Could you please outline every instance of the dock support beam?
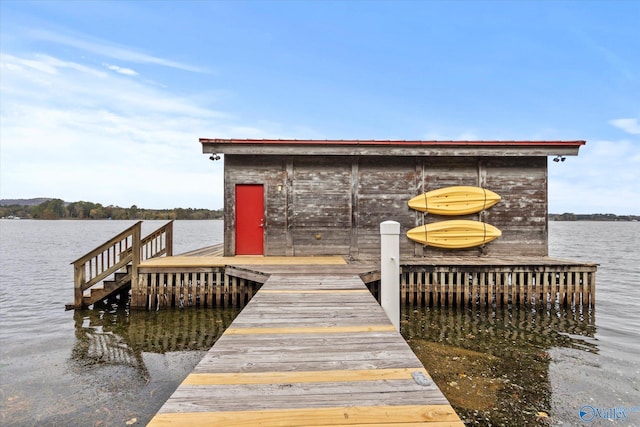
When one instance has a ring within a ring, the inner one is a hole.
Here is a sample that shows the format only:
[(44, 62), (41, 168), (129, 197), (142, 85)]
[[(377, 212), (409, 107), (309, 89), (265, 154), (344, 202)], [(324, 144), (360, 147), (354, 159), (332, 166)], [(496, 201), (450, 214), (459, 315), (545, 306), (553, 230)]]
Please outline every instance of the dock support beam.
[(400, 224), (395, 221), (385, 221), (380, 224), (381, 244), (381, 305), (394, 327), (400, 332), (400, 304), (399, 267), (400, 263), (399, 254), (399, 244)]

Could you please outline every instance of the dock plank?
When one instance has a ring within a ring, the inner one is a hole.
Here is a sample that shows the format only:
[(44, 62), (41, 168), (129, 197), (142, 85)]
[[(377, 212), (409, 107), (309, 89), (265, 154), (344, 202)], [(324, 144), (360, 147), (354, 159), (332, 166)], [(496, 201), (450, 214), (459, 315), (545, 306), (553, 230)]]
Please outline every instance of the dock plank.
[(246, 409), (250, 401), (251, 410), (296, 409), (313, 409), (339, 407), (349, 401), (349, 406), (398, 406), (423, 404), (427, 397), (432, 405), (448, 405), (447, 400), (435, 389), (426, 391), (414, 389), (408, 381), (370, 381), (331, 383), (280, 384), (238, 385), (183, 386), (173, 394), (171, 404), (165, 409), (170, 412), (217, 412)]
[[(397, 332), (382, 309), (357, 275), (351, 271), (324, 273), (312, 272), (302, 273), (303, 267), (291, 269), (279, 267), (280, 273), (269, 272), (271, 276), (216, 343), (155, 416), (149, 426), (176, 425), (286, 425), (368, 425), (440, 425), (463, 426), (462, 422), (401, 335)], [(414, 379), (415, 374), (423, 377), (424, 383)]]
[(293, 427), (302, 425), (311, 426), (333, 426), (346, 425), (355, 427), (362, 426), (386, 426), (396, 424), (415, 426), (423, 426), (427, 423), (433, 427), (453, 426), (462, 427), (464, 425), (449, 405), (410, 405), (384, 406), (346, 407), (276, 410), (232, 411), (175, 413), (160, 413), (151, 421), (150, 426), (181, 425), (187, 427), (213, 425), (231, 425), (241, 427), (252, 427), (257, 425)]
[[(183, 381), (183, 385), (240, 384), (286, 384), (303, 382), (335, 382), (371, 380), (386, 380), (409, 379), (411, 375), (417, 369), (403, 368), (398, 369), (379, 369), (357, 370), (340, 370), (277, 372), (245, 373), (233, 372), (235, 373), (192, 373)], [(420, 370), (425, 376), (429, 376), (425, 369)]]

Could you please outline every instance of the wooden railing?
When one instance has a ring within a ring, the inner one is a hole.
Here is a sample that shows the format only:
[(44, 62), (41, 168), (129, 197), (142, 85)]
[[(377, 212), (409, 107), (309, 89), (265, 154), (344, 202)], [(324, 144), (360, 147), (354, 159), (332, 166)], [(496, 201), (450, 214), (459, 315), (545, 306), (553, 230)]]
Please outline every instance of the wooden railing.
[(73, 262), (74, 268), (74, 308), (81, 308), (83, 304), (83, 297), (84, 291), (101, 282), (118, 271), (130, 265), (132, 283), (137, 283), (137, 270), (139, 263), (144, 260), (164, 255), (172, 256), (173, 238), (173, 220), (150, 234), (141, 240), (141, 228), (142, 220), (138, 222)]
[(152, 258), (158, 257), (163, 255), (168, 256), (172, 256), (173, 242), (173, 220), (166, 224), (142, 239), (140, 247), (141, 253), (140, 257), (141, 261)]

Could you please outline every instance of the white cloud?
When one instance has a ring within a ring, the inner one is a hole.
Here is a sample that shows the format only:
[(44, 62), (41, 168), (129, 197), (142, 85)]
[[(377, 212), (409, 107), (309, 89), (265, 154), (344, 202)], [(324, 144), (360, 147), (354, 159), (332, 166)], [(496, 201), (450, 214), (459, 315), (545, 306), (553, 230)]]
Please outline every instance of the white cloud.
[(83, 34), (77, 33), (69, 35), (42, 29), (32, 29), (26, 32), (26, 36), (30, 38), (63, 45), (88, 52), (98, 55), (129, 62), (159, 65), (186, 71), (202, 73), (208, 71), (203, 68), (139, 52), (127, 47), (121, 46)]
[(197, 138), (206, 136), (235, 135), (237, 129), (251, 129), (255, 137), (269, 137), (268, 132), (257, 126), (240, 124), (230, 115), (212, 109), (198, 96), (176, 95), (163, 88), (128, 78), (118, 73), (110, 73), (50, 56), (48, 55), (0, 55), (2, 71), (0, 126), (2, 140), (0, 192), (3, 198), (20, 197), (59, 197), (69, 201), (86, 200), (123, 206), (134, 204), (145, 207), (222, 207), (222, 162), (211, 162), (202, 153)]
[(100, 71), (78, 63), (66, 61), (47, 55), (39, 54), (32, 55), (31, 57), (20, 57), (9, 54), (2, 54), (1, 62), (3, 67), (7, 67), (10, 71), (37, 72), (53, 75), (58, 74), (59, 69), (71, 69), (82, 73), (93, 74), (98, 77), (102, 77), (106, 74)]
[(2, 55), (0, 60), (3, 70), (2, 89), (4, 94), (34, 99), (38, 98), (67, 106), (66, 110), (89, 106), (94, 107), (100, 105), (109, 109), (131, 113), (136, 111), (168, 113), (206, 118), (220, 117), (224, 115), (207, 108), (202, 108), (190, 99), (168, 94), (156, 87), (147, 86), (142, 83), (120, 78), (81, 64), (60, 60), (49, 56), (35, 55), (26, 58), (13, 55)]
[(576, 213), (597, 213), (640, 214), (640, 200), (638, 196), (637, 184), (640, 180), (640, 147), (635, 143), (626, 140), (616, 141), (597, 140), (588, 142), (586, 146), (582, 147), (578, 157), (569, 156), (561, 163), (549, 162), (549, 210), (553, 213), (571, 212)]
[(609, 121), (610, 124), (630, 134), (635, 135), (640, 135), (640, 124), (637, 118), (621, 118), (619, 119), (614, 119)]
[[(0, 135), (2, 139), (0, 161), (0, 193), (3, 198), (34, 197), (59, 197), (69, 201), (86, 200), (123, 206), (135, 204), (144, 207), (222, 207), (223, 162), (210, 162), (201, 152), (198, 137), (298, 138), (302, 135), (317, 137), (312, 130), (267, 121), (243, 122), (228, 113), (211, 108), (208, 103), (215, 100), (215, 92), (176, 95), (163, 87), (117, 72), (110, 72), (101, 65), (94, 67), (48, 55), (4, 53), (0, 55), (1, 79)], [(579, 157), (569, 157), (562, 163), (549, 162), (550, 211), (585, 213), (597, 211), (624, 214), (640, 214), (637, 184), (640, 180), (640, 147), (637, 142), (596, 140), (581, 148)], [(487, 130), (477, 131), (449, 126), (439, 133), (424, 135), (426, 139), (474, 139), (500, 137)], [(638, 119), (617, 119), (616, 123), (634, 134), (638, 126)]]
[(137, 76), (139, 73), (132, 69), (128, 68), (121, 67), (116, 65), (104, 64), (104, 66), (108, 69), (124, 75), (131, 76)]

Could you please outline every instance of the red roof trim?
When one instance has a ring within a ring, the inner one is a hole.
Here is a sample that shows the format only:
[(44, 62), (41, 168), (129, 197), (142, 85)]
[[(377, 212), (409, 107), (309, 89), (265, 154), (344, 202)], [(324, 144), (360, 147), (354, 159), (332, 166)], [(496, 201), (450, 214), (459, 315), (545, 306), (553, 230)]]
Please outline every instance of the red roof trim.
[(225, 139), (221, 138), (217, 139), (199, 138), (200, 143), (205, 144), (251, 144), (274, 145), (294, 144), (307, 145), (384, 145), (407, 146), (515, 146), (562, 146), (569, 147), (586, 145), (586, 141), (582, 140), (570, 141), (433, 141), (411, 140), (310, 140), (288, 139)]

